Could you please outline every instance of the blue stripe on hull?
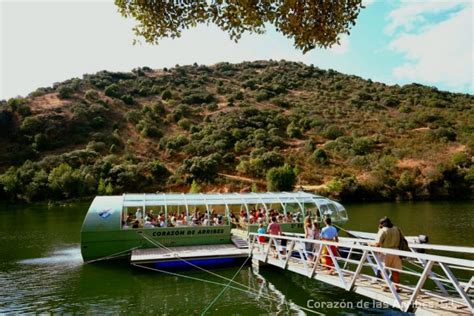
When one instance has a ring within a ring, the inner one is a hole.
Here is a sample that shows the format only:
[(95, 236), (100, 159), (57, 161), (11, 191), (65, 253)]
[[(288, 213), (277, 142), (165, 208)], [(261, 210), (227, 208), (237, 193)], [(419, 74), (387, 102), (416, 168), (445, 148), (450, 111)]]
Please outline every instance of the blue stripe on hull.
[(229, 266), (236, 265), (244, 260), (241, 258), (208, 258), (206, 259), (191, 259), (184, 261), (179, 260), (177, 261), (165, 261), (157, 262), (153, 263), (153, 267), (157, 269), (165, 270), (184, 269), (193, 269), (193, 266), (188, 263), (191, 263), (196, 266), (209, 268), (216, 267)]

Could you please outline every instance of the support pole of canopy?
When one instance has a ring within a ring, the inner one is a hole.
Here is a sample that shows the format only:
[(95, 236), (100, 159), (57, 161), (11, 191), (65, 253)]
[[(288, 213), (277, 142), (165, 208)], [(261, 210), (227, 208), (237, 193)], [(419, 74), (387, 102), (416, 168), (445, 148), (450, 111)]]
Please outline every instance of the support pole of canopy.
[(168, 225), (168, 220), (167, 216), (168, 212), (166, 198), (166, 194), (164, 193), (162, 194), (163, 198), (163, 200), (164, 204), (163, 202), (165, 209), (165, 227), (169, 226)]
[(230, 216), (230, 212), (229, 207), (227, 201), (220, 192), (219, 194), (218, 192), (219, 196), (224, 203), (225, 205), (225, 216), (227, 219), (229, 225), (231, 221)]
[(257, 198), (263, 206), (266, 211), (268, 212), (268, 209), (265, 203), (261, 197), (260, 194), (254, 193), (256, 192), (251, 192), (251, 194), (257, 197)]
[[(126, 220), (126, 219), (128, 215), (129, 214), (124, 214), (125, 204), (125, 193), (123, 193), (122, 195), (122, 199), (121, 216), (122, 220)], [(121, 229), (122, 228), (122, 224), (120, 224)]]
[(185, 218), (186, 225), (188, 225), (189, 215), (189, 207), (187, 201), (186, 196), (183, 192), (182, 195), (185, 202), (186, 216), (186, 220)]
[[(306, 215), (306, 212), (303, 205), (302, 205), (296, 197), (290, 196), (292, 195), (288, 192), (282, 192), (286, 195), (293, 199), (299, 206), (302, 212), (303, 216), (303, 219)], [(286, 207), (285, 209), (285, 217), (286, 215)]]
[(142, 224), (143, 226), (145, 221), (145, 217), (146, 211), (145, 213), (146, 205), (146, 193), (144, 193), (143, 196), (143, 203), (142, 214), (141, 218), (142, 220)]
[[(203, 193), (199, 193), (200, 195), (203, 199), (206, 207), (208, 219), (208, 226), (210, 223), (210, 213), (208, 204), (204, 194)], [(202, 223), (201, 224), (202, 226)]]
[(316, 201), (319, 200), (312, 197), (311, 198), (312, 202), (313, 201), (317, 208), (317, 212), (316, 216), (318, 217), (319, 222), (322, 222), (323, 218), (323, 214), (321, 212), (319, 203)]

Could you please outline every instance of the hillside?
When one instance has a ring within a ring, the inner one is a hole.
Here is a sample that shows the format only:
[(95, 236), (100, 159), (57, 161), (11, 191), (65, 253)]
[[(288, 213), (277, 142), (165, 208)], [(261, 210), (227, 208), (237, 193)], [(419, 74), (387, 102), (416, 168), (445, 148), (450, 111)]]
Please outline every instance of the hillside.
[(221, 63), (213, 66), (189, 65), (160, 70), (140, 68), (128, 73), (101, 72), (38, 89), (25, 98), (15, 98), (0, 103), (0, 199), (28, 201), (71, 198), (104, 194), (119, 194), (123, 192), (187, 191), (192, 190), (215, 191), (266, 190), (267, 179), (274, 182), (270, 188), (285, 189), (296, 174), (295, 188), (304, 188), (345, 200), (368, 200), (472, 198), (474, 183), (474, 96), (439, 91), (435, 88), (419, 85), (391, 86), (294, 62), (257, 61), (238, 64)]

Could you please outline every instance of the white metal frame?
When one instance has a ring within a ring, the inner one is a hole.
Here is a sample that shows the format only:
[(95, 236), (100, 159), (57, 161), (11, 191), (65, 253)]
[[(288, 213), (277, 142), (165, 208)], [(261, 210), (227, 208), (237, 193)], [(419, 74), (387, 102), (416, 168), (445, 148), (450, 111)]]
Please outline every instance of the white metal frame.
[[(308, 276), (342, 288), (348, 291), (354, 290), (360, 294), (368, 295), (367, 284), (377, 284), (388, 289), (389, 293), (385, 293), (381, 290), (377, 293), (372, 292), (373, 298), (381, 300), (405, 312), (412, 310), (426, 297), (439, 303), (450, 302), (454, 309), (474, 313), (473, 304), (469, 291), (471, 290), (474, 277), (468, 282), (461, 282), (452, 270), (474, 271), (474, 260), (461, 259), (454, 257), (442, 256), (420, 253), (413, 251), (401, 251), (397, 249), (374, 247), (367, 245), (370, 240), (356, 240), (352, 238), (340, 238), (339, 243), (329, 241), (306, 239), (298, 234), (291, 234), (295, 237), (253, 233), (249, 233), (249, 251), (253, 259), (270, 264)], [(401, 256), (414, 262), (422, 262), (421, 271), (405, 270), (398, 270), (386, 267), (380, 256), (386, 254)], [(320, 261), (323, 247), (326, 247), (334, 265), (333, 268), (336, 274), (331, 276), (324, 272), (325, 267)], [(395, 284), (390, 277), (390, 273), (394, 271), (417, 278), (415, 284)], [(430, 279), (455, 289), (448, 293), (443, 291), (437, 292), (432, 289), (424, 289), (425, 282)], [(305, 243), (312, 243), (320, 248), (313, 258), (312, 265), (308, 263)], [(344, 247), (349, 249), (347, 257), (343, 257), (333, 253), (330, 246)], [(372, 267), (374, 274), (377, 269), (382, 273), (382, 279), (363, 271), (363, 267)], [(287, 241), (286, 256), (282, 255), (279, 246), (282, 240)], [(444, 271), (445, 277), (432, 272), (435, 266), (439, 267)], [(266, 236), (267, 241), (264, 245), (258, 242), (258, 236)], [(401, 288), (405, 294), (409, 293), (408, 297), (397, 292), (397, 288)], [(470, 254), (474, 253), (474, 248), (464, 246)], [(273, 245), (278, 255), (270, 256)], [(435, 245), (438, 249), (443, 247), (440, 245)], [(412, 244), (414, 250), (417, 244)], [(299, 256), (291, 256), (295, 253)]]

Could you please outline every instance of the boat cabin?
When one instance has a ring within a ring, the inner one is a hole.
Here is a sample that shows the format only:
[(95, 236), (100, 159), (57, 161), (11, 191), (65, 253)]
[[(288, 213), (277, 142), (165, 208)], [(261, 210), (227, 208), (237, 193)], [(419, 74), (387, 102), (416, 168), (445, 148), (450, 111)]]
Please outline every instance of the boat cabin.
[(133, 249), (157, 247), (150, 240), (165, 246), (183, 246), (192, 245), (223, 244), (231, 242), (231, 228), (237, 228), (255, 233), (260, 223), (267, 225), (274, 215), (279, 221), (283, 232), (303, 232), (303, 219), (308, 215), (321, 221), (325, 217), (329, 216), (336, 225), (343, 225), (347, 220), (347, 213), (342, 205), (325, 197), (304, 192), (266, 192), (264, 193), (243, 193), (181, 194), (177, 193), (167, 194), (125, 194), (121, 196), (99, 196), (94, 199), (85, 218), (81, 233), (81, 251), (85, 261), (101, 258), (105, 256), (128, 255)]

